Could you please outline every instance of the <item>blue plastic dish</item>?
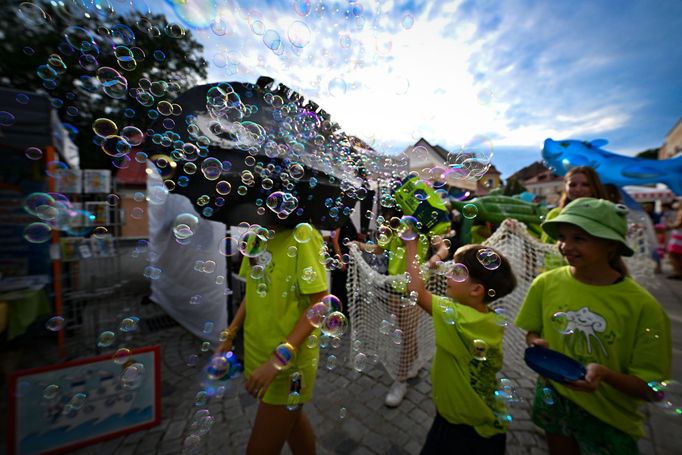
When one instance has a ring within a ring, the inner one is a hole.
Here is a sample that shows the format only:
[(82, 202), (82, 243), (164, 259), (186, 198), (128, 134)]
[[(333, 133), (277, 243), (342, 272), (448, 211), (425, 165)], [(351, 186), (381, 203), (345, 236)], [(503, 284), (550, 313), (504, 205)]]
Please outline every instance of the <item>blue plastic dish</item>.
[(542, 376), (563, 384), (585, 378), (586, 370), (582, 364), (571, 358), (559, 352), (540, 346), (529, 347), (525, 350), (524, 359), (527, 365)]

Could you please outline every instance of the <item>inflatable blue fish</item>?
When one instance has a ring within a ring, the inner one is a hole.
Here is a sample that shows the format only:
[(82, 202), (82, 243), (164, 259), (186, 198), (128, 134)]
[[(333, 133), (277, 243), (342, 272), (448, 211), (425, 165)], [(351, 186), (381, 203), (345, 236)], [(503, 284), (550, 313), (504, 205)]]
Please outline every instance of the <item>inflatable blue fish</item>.
[(676, 195), (682, 195), (682, 156), (666, 160), (654, 160), (624, 156), (601, 149), (608, 142), (602, 138), (590, 142), (574, 140), (555, 141), (549, 138), (545, 140), (542, 155), (550, 168), (559, 175), (564, 175), (570, 168), (578, 166), (590, 166), (595, 169), (604, 183), (612, 183), (619, 187), (626, 185), (640, 185), (656, 183), (665, 183)]

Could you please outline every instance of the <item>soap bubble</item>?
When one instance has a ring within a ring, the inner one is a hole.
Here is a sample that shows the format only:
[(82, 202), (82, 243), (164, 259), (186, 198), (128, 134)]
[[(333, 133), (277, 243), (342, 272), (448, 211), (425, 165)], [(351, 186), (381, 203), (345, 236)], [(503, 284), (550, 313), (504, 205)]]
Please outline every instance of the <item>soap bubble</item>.
[(221, 353), (213, 355), (210, 360), (207, 369), (207, 375), (209, 379), (214, 380), (219, 380), (223, 378), (229, 374), (230, 366), (229, 360), (227, 359), (225, 355)]
[(498, 307), (494, 309), (495, 317), (495, 318), (497, 325), (504, 327), (508, 326), (509, 321), (508, 320), (506, 310), (502, 307)]
[(43, 398), (47, 400), (52, 400), (56, 398), (60, 393), (61, 392), (61, 388), (59, 385), (55, 384), (50, 384), (43, 389)]
[(448, 270), (446, 274), (447, 278), (457, 282), (463, 282), (467, 280), (469, 276), (468, 268), (464, 264), (460, 263), (454, 263)]
[(561, 334), (566, 335), (571, 335), (574, 331), (574, 324), (572, 324), (571, 318), (567, 313), (559, 311), (553, 314), (551, 318), (551, 325), (555, 331)]
[(476, 217), (478, 213), (478, 207), (474, 204), (468, 203), (470, 204), (465, 204), (462, 209), (462, 216), (463, 216), (468, 219), (472, 219)]
[(484, 340), (478, 339), (474, 339), (472, 345), (472, 352), (474, 359), (481, 361), (485, 361), (488, 348), (487, 344)]
[(115, 363), (121, 365), (126, 363), (129, 361), (132, 354), (130, 349), (126, 348), (120, 348), (114, 353), (112, 358)]
[(51, 226), (45, 223), (41, 222), (33, 222), (26, 226), (23, 233), (24, 239), (30, 243), (44, 243), (50, 240), (52, 230)]
[(408, 241), (416, 239), (419, 235), (418, 229), (420, 224), (416, 218), (412, 216), (406, 215), (400, 219), (399, 225), (397, 230), (399, 235), (401, 239)]
[(116, 135), (118, 132), (118, 128), (116, 124), (112, 120), (105, 118), (98, 118), (93, 122), (92, 127), (93, 132), (98, 136), (102, 138), (105, 138), (109, 136)]
[(114, 342), (115, 340), (115, 336), (114, 332), (110, 331), (104, 331), (99, 335), (97, 345), (99, 347), (107, 347), (111, 346)]
[(335, 311), (328, 314), (324, 320), (321, 326), (321, 331), (326, 335), (333, 337), (341, 337), (346, 331), (348, 326), (348, 322), (346, 316), (342, 313), (338, 311)]
[(650, 382), (648, 384), (651, 394), (651, 400), (661, 409), (667, 414), (678, 417), (682, 416), (682, 384), (674, 380), (665, 380), (660, 382), (656, 381)]
[(483, 248), (478, 250), (477, 255), (477, 259), (481, 265), (488, 270), (495, 270), (500, 267), (502, 261), (500, 257), (496, 252), (489, 248)]
[(335, 355), (331, 355), (331, 353), (327, 358), (326, 363), (326, 367), (328, 370), (332, 370), (336, 368), (337, 359)]
[(318, 346), (318, 338), (316, 335), (312, 334), (307, 338), (306, 342), (306, 346), (311, 349), (312, 349)]
[(52, 316), (46, 323), (46, 327), (48, 330), (56, 332), (57, 331), (63, 330), (65, 326), (65, 321), (63, 317), (61, 316)]
[(380, 324), (379, 328), (379, 332), (384, 335), (388, 335), (391, 331), (392, 325), (390, 321), (384, 319)]
[(320, 327), (329, 313), (329, 307), (325, 303), (321, 302), (317, 302), (308, 309), (306, 313), (306, 316), (311, 325), (315, 327)]
[(36, 147), (29, 147), (27, 148), (26, 148), (24, 153), (27, 158), (31, 160), (36, 161), (41, 159), (43, 155), (43, 151), (40, 148)]
[(125, 368), (122, 372), (120, 376), (121, 384), (124, 389), (129, 390), (133, 390), (138, 389), (141, 385), (144, 379), (144, 372), (145, 368), (143, 364), (139, 363), (133, 363)]
[(311, 33), (309, 28), (305, 22), (299, 21), (294, 21), (289, 25), (287, 33), (290, 42), (294, 47), (298, 48), (302, 48), (306, 46), (310, 41), (311, 37)]
[(119, 327), (119, 331), (126, 333), (131, 333), (137, 331), (139, 327), (139, 317), (135, 316), (133, 316), (122, 319)]
[(353, 363), (353, 367), (356, 371), (361, 372), (365, 370), (367, 366), (367, 358), (366, 354), (362, 353), (358, 353), (354, 358)]
[(394, 344), (399, 345), (402, 343), (403, 339), (403, 332), (401, 329), (397, 328), (391, 333), (391, 339)]
[(287, 400), (287, 410), (291, 411), (295, 411), (299, 407), (300, 403), (300, 393), (295, 391), (293, 391), (289, 393)]
[(321, 299), (321, 302), (325, 304), (330, 312), (338, 311), (342, 311), (342, 304), (339, 298), (332, 294), (328, 294)]
[(543, 387), (541, 395), (542, 397), (543, 402), (549, 406), (553, 406), (556, 401), (556, 397), (555, 393), (551, 388), (547, 387)]
[(267, 207), (272, 211), (277, 214), (278, 218), (283, 219), (289, 216), (293, 212), (295, 211), (298, 206), (298, 199), (289, 193), (277, 191), (270, 194), (267, 199), (266, 202)]
[(207, 180), (213, 181), (218, 179), (221, 175), (223, 171), (222, 165), (222, 161), (212, 157), (210, 157), (203, 160), (201, 164), (201, 169), (202, 173)]
[(239, 240), (239, 251), (245, 256), (251, 258), (258, 257), (266, 251), (268, 239), (268, 232), (266, 228), (256, 225), (250, 227), (247, 231), (242, 234)]
[(340, 97), (345, 95), (347, 89), (347, 85), (344, 79), (340, 78), (334, 78), (329, 81), (328, 86), (328, 91), (331, 96), (336, 97)]
[(310, 241), (313, 235), (314, 229), (311, 224), (305, 223), (299, 223), (296, 227), (294, 231), (294, 236), (295, 240), (299, 243), (306, 243)]
[(232, 237), (228, 236), (220, 241), (218, 249), (220, 254), (224, 256), (230, 257), (239, 252), (239, 244), (237, 240)]

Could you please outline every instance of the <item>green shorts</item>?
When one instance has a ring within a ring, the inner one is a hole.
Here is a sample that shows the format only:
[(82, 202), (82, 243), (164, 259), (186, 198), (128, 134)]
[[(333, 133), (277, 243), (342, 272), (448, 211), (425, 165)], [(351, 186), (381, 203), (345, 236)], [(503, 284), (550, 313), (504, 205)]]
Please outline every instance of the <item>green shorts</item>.
[(549, 383), (539, 378), (536, 384), (535, 397), (532, 412), (532, 421), (547, 433), (572, 438), (578, 443), (582, 454), (604, 454), (635, 455), (639, 453), (637, 441), (630, 435), (610, 425), (595, 417), (573, 402), (559, 394)]

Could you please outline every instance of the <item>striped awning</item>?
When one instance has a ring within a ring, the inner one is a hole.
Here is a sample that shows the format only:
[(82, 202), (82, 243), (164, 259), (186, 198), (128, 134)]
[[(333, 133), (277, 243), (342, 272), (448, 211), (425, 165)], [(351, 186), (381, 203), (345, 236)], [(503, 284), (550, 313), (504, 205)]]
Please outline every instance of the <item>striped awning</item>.
[(624, 186), (623, 190), (627, 192), (636, 202), (653, 202), (657, 201), (666, 202), (671, 202), (676, 199), (676, 195), (670, 190), (666, 188), (657, 188), (637, 186)]

